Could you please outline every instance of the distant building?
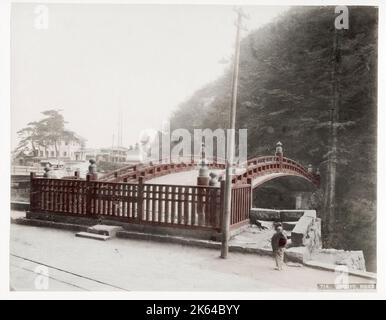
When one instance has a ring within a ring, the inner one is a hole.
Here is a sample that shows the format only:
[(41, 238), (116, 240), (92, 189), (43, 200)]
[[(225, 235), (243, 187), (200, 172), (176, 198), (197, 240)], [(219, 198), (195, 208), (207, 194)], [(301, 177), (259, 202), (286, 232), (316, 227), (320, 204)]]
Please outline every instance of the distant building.
[(97, 149), (90, 148), (86, 148), (85, 150), (84, 148), (85, 160), (87, 161), (91, 159), (97, 159), (97, 155), (99, 154), (99, 150)]
[(95, 159), (98, 163), (102, 162), (106, 163), (121, 164), (125, 164), (136, 163), (140, 162), (140, 157), (139, 150), (135, 148), (131, 147), (127, 148), (123, 147), (107, 147), (109, 148), (93, 149), (85, 149), (85, 160)]
[(112, 147), (110, 148), (105, 148), (101, 149), (98, 155), (96, 160), (99, 161), (109, 162), (114, 163), (126, 163), (128, 158), (128, 151), (130, 150), (124, 147)]
[(38, 152), (38, 157), (45, 159), (49, 158), (53, 158), (58, 159), (65, 161), (82, 161), (86, 160), (85, 156), (84, 147), (86, 140), (78, 136), (77, 135), (76, 139), (70, 140), (63, 140), (58, 143), (56, 147), (54, 145), (50, 145), (43, 147), (40, 146)]
[(76, 139), (64, 139), (56, 144), (57, 145), (49, 144), (45, 146), (37, 146), (34, 151), (31, 146), (26, 148), (22, 151), (16, 152), (13, 156), (13, 163), (17, 165), (32, 165), (48, 159), (53, 159), (60, 160), (65, 162), (74, 161), (82, 161), (86, 160), (84, 149), (85, 141), (86, 141), (83, 137), (76, 136)]

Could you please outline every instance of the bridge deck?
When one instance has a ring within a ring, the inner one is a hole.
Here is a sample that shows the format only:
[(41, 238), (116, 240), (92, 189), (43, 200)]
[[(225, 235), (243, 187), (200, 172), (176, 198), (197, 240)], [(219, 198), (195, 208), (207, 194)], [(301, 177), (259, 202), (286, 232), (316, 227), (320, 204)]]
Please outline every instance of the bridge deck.
[[(144, 183), (151, 184), (158, 184), (181, 185), (197, 185), (197, 179), (199, 172), (198, 168), (193, 170), (168, 174), (169, 175), (162, 176), (148, 180)], [(220, 176), (225, 174), (225, 170), (217, 169), (209, 169), (210, 172), (213, 172)], [(236, 169), (236, 175), (243, 174), (245, 171), (245, 169)]]
[[(199, 171), (200, 170), (192, 170), (190, 171), (180, 172), (158, 177), (156, 178), (151, 179), (145, 182), (147, 184), (158, 184), (179, 185), (196, 185), (197, 183), (197, 179)], [(216, 174), (220, 174), (224, 171), (222, 170), (211, 170), (211, 172), (215, 172)]]
[[(151, 179), (145, 182), (147, 184), (157, 184), (180, 185), (195, 185), (197, 182), (198, 170), (192, 170), (190, 171), (175, 173)], [(267, 181), (283, 176), (288, 176), (288, 173), (272, 173), (262, 176), (256, 177), (253, 181), (253, 188), (262, 184)], [(211, 170), (211, 172), (215, 172), (218, 176), (224, 174), (224, 170)], [(238, 170), (236, 174), (242, 174), (242, 170)]]

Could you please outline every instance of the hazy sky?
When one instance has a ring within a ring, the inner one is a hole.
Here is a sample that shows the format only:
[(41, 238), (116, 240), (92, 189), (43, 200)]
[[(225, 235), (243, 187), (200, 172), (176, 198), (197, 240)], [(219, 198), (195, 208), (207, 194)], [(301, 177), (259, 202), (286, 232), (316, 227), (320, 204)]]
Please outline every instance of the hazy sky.
[[(122, 118), (124, 123), (123, 142), (125, 146), (136, 142), (141, 130), (148, 128), (159, 128), (175, 108), (198, 89), (221, 75), (227, 66), (220, 63), (220, 59), (232, 57), (235, 31), (235, 14), (231, 6), (144, 5), (58, 4), (48, 5), (48, 29), (35, 28), (36, 16), (34, 4), (14, 4), (12, 8), (11, 50), (12, 60), (11, 73), (12, 147), (17, 143), (16, 132), (30, 121), (37, 120), (41, 117), (40, 112), (52, 108), (62, 109), (69, 128), (86, 138), (88, 147), (111, 146), (114, 132), (117, 137), (119, 110), (123, 110)], [(244, 11), (251, 17), (245, 23), (249, 32), (268, 22), (288, 8), (286, 7), (245, 7)]]

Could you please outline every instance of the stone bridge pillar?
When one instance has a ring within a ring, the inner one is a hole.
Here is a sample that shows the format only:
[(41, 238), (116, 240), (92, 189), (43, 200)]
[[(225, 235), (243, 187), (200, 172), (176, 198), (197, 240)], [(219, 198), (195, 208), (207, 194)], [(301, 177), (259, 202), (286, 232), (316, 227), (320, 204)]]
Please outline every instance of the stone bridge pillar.
[[(197, 185), (200, 186), (209, 186), (210, 177), (209, 176), (209, 171), (205, 158), (204, 144), (202, 144), (201, 157), (199, 172), (197, 179)], [(200, 225), (204, 225), (205, 218), (204, 205), (204, 200), (205, 194), (204, 190), (199, 189), (197, 192), (198, 192), (197, 197), (197, 202), (198, 224)]]
[(46, 165), (44, 169), (44, 172), (43, 177), (46, 178), (52, 178), (52, 176), (51, 169), (49, 165)]
[(97, 171), (96, 161), (94, 159), (90, 159), (89, 162), (90, 164), (88, 168), (88, 173), (87, 175), (89, 180), (97, 180), (98, 176)]
[(205, 156), (205, 146), (203, 142), (202, 146), (201, 155), (201, 160), (200, 165), (199, 174), (197, 178), (197, 185), (200, 186), (208, 186), (209, 184), (209, 171), (208, 167), (206, 163)]
[(277, 142), (276, 147), (275, 156), (279, 158), (280, 166), (281, 169), (282, 167), (283, 153), (283, 149), (282, 144), (279, 140), (279, 142)]
[(203, 161), (200, 166), (198, 178), (197, 176), (197, 185), (202, 186), (208, 186), (209, 184), (209, 179), (210, 181), (209, 174), (209, 170), (205, 163)]
[(277, 142), (276, 147), (275, 156), (280, 157), (282, 158), (283, 156), (283, 149), (282, 144), (279, 140), (279, 142)]

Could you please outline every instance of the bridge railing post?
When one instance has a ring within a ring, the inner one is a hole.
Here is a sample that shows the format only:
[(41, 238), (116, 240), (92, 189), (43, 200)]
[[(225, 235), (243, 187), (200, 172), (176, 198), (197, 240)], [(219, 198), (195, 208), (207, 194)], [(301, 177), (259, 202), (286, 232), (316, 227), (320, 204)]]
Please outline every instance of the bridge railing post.
[(87, 174), (86, 177), (86, 194), (85, 192), (86, 200), (85, 198), (86, 206), (86, 213), (87, 215), (91, 215), (92, 213), (92, 197), (91, 182), (93, 179), (93, 175), (91, 174)]
[(94, 159), (90, 159), (89, 162), (90, 164), (88, 168), (88, 175), (90, 175), (90, 180), (91, 180), (95, 181), (99, 179), (98, 178), (96, 162)]
[(138, 181), (137, 200), (137, 219), (139, 223), (142, 221), (143, 217), (144, 207), (143, 209), (144, 193), (144, 178), (139, 176)]
[(30, 209), (32, 212), (36, 205), (36, 191), (34, 187), (35, 187), (34, 180), (36, 177), (36, 173), (34, 172), (30, 172)]
[(219, 222), (219, 228), (221, 229), (225, 213), (224, 211), (225, 209), (225, 198), (226, 182), (225, 180), (221, 180), (220, 185), (220, 205)]
[(254, 207), (253, 206), (253, 191), (252, 180), (251, 178), (247, 178), (247, 184), (250, 185), (250, 208)]
[(279, 168), (282, 169), (283, 155), (283, 149), (282, 145), (283, 146), (281, 142), (279, 142), (281, 141), (277, 142), (276, 146), (275, 155), (278, 158), (279, 162)]

